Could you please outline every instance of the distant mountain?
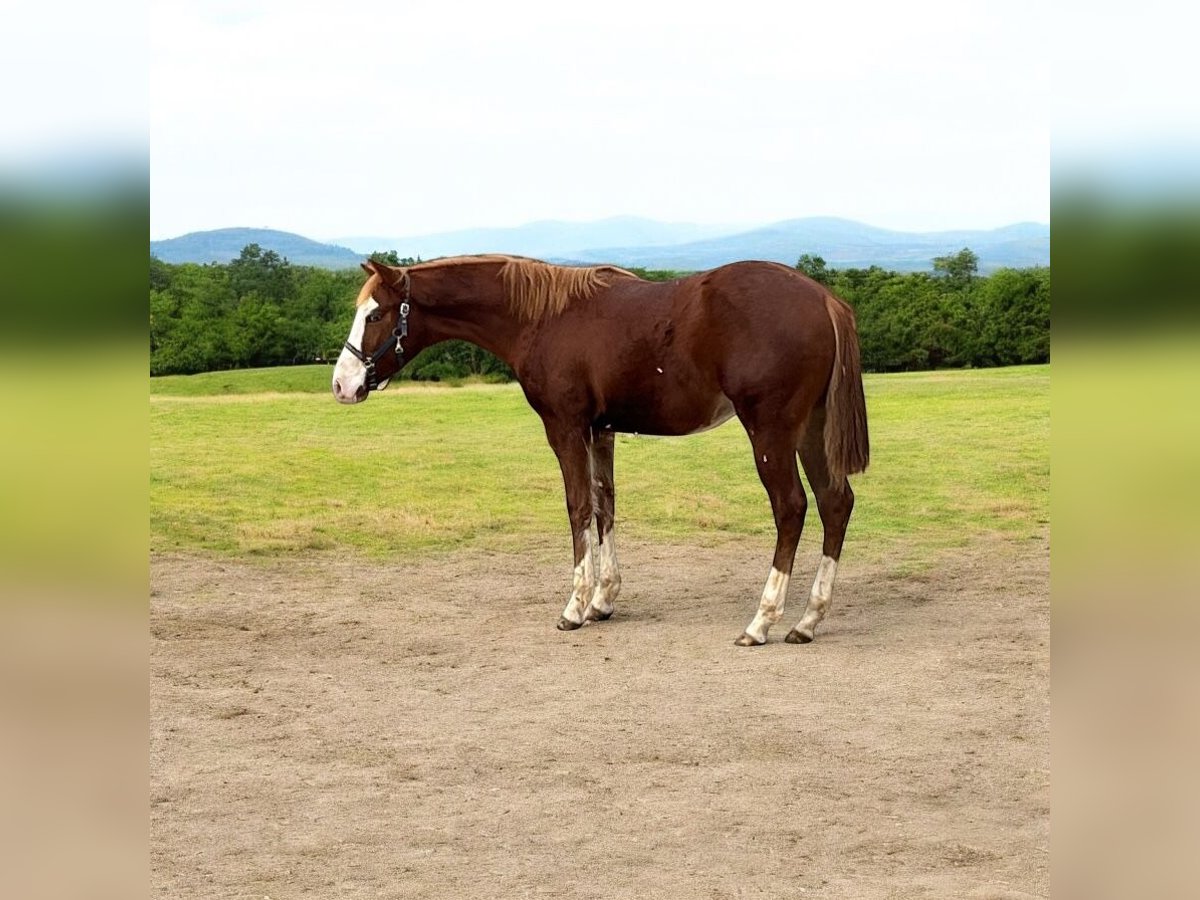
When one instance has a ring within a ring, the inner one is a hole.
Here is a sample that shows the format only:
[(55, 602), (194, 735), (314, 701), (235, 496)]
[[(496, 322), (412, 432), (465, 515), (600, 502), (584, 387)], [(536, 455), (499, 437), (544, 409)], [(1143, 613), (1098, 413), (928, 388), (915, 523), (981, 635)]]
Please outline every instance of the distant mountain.
[(571, 256), (578, 262), (604, 262), (657, 269), (702, 270), (742, 259), (766, 259), (793, 265), (802, 253), (822, 256), (831, 268), (878, 266), (899, 271), (919, 271), (932, 269), (932, 259), (970, 247), (980, 258), (980, 270), (986, 272), (1002, 267), (1024, 267), (1050, 264), (1049, 226), (1036, 223), (1020, 223), (990, 230), (965, 230), (919, 233), (886, 230), (845, 219), (820, 217), (789, 220), (732, 235), (663, 247), (627, 245), (589, 250)]
[(700, 225), (689, 223), (669, 223), (631, 216), (619, 216), (591, 222), (577, 222), (546, 220), (509, 228), (479, 228), (404, 237), (360, 236), (340, 237), (332, 240), (366, 254), (374, 251), (395, 249), (400, 256), (427, 259), (441, 256), (495, 252), (542, 258), (571, 257), (592, 248), (617, 246), (660, 247), (713, 238), (735, 233), (740, 229), (736, 226)]
[(216, 262), (225, 263), (237, 258), (246, 245), (256, 243), (266, 250), (272, 250), (289, 260), (292, 264), (337, 269), (356, 267), (363, 259), (362, 255), (346, 247), (321, 243), (293, 233), (268, 229), (240, 228), (224, 228), (210, 231), (195, 232), (171, 239), (150, 242), (150, 253), (164, 262), (173, 263), (192, 262), (203, 263)]
[(959, 230), (935, 232), (905, 232), (883, 229), (846, 219), (819, 217), (788, 220), (749, 230), (656, 221), (632, 217), (617, 217), (589, 223), (542, 221), (514, 228), (474, 229), (406, 238), (350, 237), (337, 240), (354, 248), (318, 242), (292, 233), (262, 229), (230, 228), (190, 234), (149, 244), (151, 253), (166, 262), (225, 262), (237, 257), (246, 244), (257, 243), (298, 264), (337, 269), (355, 267), (370, 251), (395, 249), (400, 255), (428, 259), (447, 255), (500, 252), (575, 264), (605, 263), (654, 269), (703, 270), (741, 259), (765, 259), (793, 265), (804, 252), (822, 256), (831, 268), (879, 266), (900, 271), (930, 271), (933, 259), (969, 247), (980, 257), (980, 271), (1050, 264), (1049, 225), (1024, 222), (990, 230)]

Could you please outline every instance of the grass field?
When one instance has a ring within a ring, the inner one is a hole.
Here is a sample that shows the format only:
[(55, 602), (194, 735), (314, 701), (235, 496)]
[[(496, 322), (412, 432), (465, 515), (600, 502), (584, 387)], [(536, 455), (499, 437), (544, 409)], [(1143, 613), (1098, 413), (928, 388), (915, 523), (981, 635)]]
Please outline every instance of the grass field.
[[(329, 368), (317, 366), (151, 379), (150, 550), (212, 553), (220, 555), (354, 553), (380, 557), (470, 546), (501, 551), (533, 547), (560, 552), (568, 541), (560, 475), (537, 418), (516, 385), (412, 386), (391, 389), (354, 408), (337, 405), (328, 394)], [(889, 554), (900, 563), (920, 566), (941, 550), (996, 532), (1016, 540), (1042, 535), (1049, 518), (1049, 366), (866, 376), (872, 444), (872, 468), (853, 480), (858, 499), (846, 551), (867, 556)], [(619, 435), (616, 459), (619, 531), (625, 538), (683, 540), (707, 544), (738, 536), (774, 536), (770, 510), (753, 465), (745, 435), (736, 419), (713, 431), (679, 440)], [(805, 543), (820, 541), (819, 520), (811, 503)]]
[(150, 395), (173, 396), (209, 396), (276, 392), (285, 393), (329, 393), (332, 367), (323, 365), (298, 366), (206, 372), (194, 375), (180, 375), (156, 377), (150, 380)]

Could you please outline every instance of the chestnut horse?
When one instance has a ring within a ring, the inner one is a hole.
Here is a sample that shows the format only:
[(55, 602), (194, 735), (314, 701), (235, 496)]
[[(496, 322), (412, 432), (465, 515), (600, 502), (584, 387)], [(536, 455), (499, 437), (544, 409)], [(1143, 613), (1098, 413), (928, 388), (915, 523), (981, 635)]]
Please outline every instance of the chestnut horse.
[(621, 582), (614, 542), (614, 432), (682, 436), (715, 427), (736, 414), (748, 433), (758, 473), (770, 499), (778, 532), (774, 560), (755, 616), (736, 643), (745, 647), (766, 643), (769, 628), (781, 618), (794, 559), (806, 515), (807, 497), (796, 466), (799, 455), (824, 528), (823, 554), (805, 613), (785, 639), (793, 644), (811, 641), (830, 604), (834, 577), (855, 498), (846, 478), (868, 464), (868, 434), (855, 319), (849, 306), (798, 271), (770, 262), (740, 262), (666, 283), (651, 283), (617, 267), (564, 267), (512, 256), (484, 255), (442, 259), (400, 268), (368, 262), (351, 332), (335, 368), (331, 389), (341, 403), (359, 403), (401, 369), (406, 359), (438, 341), (462, 338), (491, 352), (511, 366), (530, 404), (540, 417), (561, 468), (574, 547), (574, 585), (557, 627), (564, 630), (611, 617)]

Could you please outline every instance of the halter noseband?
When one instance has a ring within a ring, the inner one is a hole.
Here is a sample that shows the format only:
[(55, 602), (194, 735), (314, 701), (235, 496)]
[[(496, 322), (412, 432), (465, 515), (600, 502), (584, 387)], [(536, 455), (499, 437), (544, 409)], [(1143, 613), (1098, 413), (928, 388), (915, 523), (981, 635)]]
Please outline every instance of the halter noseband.
[(406, 270), (402, 275), (404, 297), (399, 307), (399, 318), (397, 324), (387, 339), (369, 357), (347, 340), (343, 347), (364, 364), (366, 372), (365, 384), (369, 392), (378, 389), (379, 381), (375, 369), (376, 364), (386, 353), (394, 348), (397, 358), (398, 371), (404, 364), (404, 350), (401, 341), (408, 336), (408, 316), (410, 311), (411, 291), (411, 278)]

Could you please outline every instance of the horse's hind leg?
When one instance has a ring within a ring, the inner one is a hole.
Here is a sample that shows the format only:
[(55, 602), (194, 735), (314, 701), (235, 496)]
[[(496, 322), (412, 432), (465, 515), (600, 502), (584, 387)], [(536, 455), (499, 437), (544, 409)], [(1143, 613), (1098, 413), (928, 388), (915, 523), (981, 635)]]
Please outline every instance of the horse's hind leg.
[(614, 526), (615, 508), (614, 461), (615, 435), (611, 430), (601, 430), (594, 433), (590, 450), (593, 506), (596, 524), (597, 544), (595, 548), (596, 566), (596, 577), (594, 593), (584, 614), (585, 620), (595, 621), (608, 619), (614, 612), (614, 602), (620, 590), (621, 582), (616, 552)]
[(835, 485), (829, 474), (824, 441), (825, 410), (820, 406), (810, 414), (801, 442), (799, 453), (809, 485), (813, 490), (824, 531), (823, 554), (811, 592), (808, 605), (800, 621), (787, 635), (786, 640), (791, 643), (806, 643), (813, 640), (816, 628), (825, 616), (831, 603), (833, 584), (848, 522), (854, 505), (854, 494), (847, 482)]
[(734, 642), (740, 646), (764, 645), (770, 627), (782, 617), (791, 570), (803, 527), (807, 506), (807, 499), (797, 470), (794, 432), (777, 424), (761, 427), (742, 418), (750, 437), (760, 478), (769, 496), (777, 528), (777, 544), (772, 567), (763, 590), (758, 611), (744, 633)]

